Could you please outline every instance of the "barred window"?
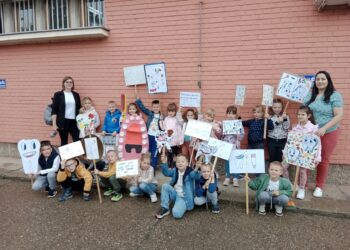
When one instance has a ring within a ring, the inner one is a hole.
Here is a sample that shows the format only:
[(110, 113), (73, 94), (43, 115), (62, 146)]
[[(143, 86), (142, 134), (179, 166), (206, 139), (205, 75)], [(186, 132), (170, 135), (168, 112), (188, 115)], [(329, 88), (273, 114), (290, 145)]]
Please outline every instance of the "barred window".
[(34, 31), (35, 29), (34, 7), (34, 3), (33, 0), (23, 0), (19, 1), (15, 1), (15, 10), (17, 17), (17, 29), (21, 32)]
[(88, 22), (88, 27), (103, 26), (104, 24), (104, 0), (87, 0), (87, 4)]

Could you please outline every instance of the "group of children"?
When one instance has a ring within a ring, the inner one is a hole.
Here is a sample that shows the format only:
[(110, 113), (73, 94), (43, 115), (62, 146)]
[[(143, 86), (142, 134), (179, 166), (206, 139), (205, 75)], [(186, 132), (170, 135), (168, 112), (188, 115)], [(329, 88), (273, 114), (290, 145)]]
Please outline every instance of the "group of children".
[[(138, 176), (123, 178), (116, 178), (116, 163), (119, 159), (116, 150), (109, 150), (106, 154), (107, 164), (102, 164), (93, 171), (89, 171), (80, 158), (75, 158), (63, 161), (59, 165), (59, 157), (49, 142), (44, 140), (41, 144), (41, 155), (39, 159), (40, 170), (37, 174), (39, 175), (33, 185), (34, 191), (45, 187), (49, 193), (49, 197), (54, 197), (56, 193), (56, 180), (60, 183), (63, 189), (63, 193), (59, 200), (64, 202), (72, 197), (72, 190), (82, 190), (84, 200), (91, 200), (90, 192), (93, 179), (92, 173), (98, 176), (106, 189), (103, 195), (116, 202), (122, 199), (124, 190), (129, 186), (130, 196), (148, 195), (152, 202), (157, 202), (157, 193), (158, 184), (155, 174), (160, 157), (162, 173), (172, 179), (161, 187), (161, 207), (155, 216), (160, 219), (170, 213), (170, 204), (173, 204), (172, 215), (176, 218), (181, 218), (185, 212), (193, 209), (195, 205), (211, 204), (211, 210), (214, 214), (220, 212), (218, 200), (218, 177), (210, 162), (206, 164), (200, 161), (196, 162), (192, 156), (200, 141), (185, 134), (186, 127), (189, 120), (194, 119), (200, 119), (213, 125), (211, 137), (225, 141), (234, 145), (234, 149), (240, 149), (240, 143), (244, 137), (244, 130), (239, 134), (226, 135), (222, 133), (222, 123), (215, 120), (215, 109), (209, 109), (202, 115), (197, 113), (196, 109), (178, 110), (176, 103), (170, 103), (167, 107), (167, 116), (162, 116), (160, 103), (157, 99), (153, 101), (150, 109), (146, 108), (140, 99), (136, 98), (135, 102), (129, 104), (127, 109), (128, 115), (139, 115), (139, 108), (147, 117), (146, 125), (148, 130), (149, 152), (141, 155), (139, 172)], [(246, 177), (250, 188), (257, 191), (257, 207), (260, 214), (265, 214), (265, 204), (275, 204), (276, 215), (281, 217), (283, 207), (288, 201), (292, 193), (292, 186), (288, 178), (288, 164), (283, 163), (283, 150), (285, 146), (290, 125), (289, 117), (283, 112), (283, 105), (281, 99), (274, 99), (271, 113), (264, 113), (264, 106), (258, 105), (253, 108), (253, 118), (242, 122), (243, 126), (248, 128), (248, 149), (264, 149), (264, 119), (267, 119), (268, 138), (267, 140), (270, 164), (268, 174), (259, 175), (253, 181)], [(102, 136), (108, 133), (117, 136), (121, 127), (122, 113), (117, 109), (114, 101), (110, 101), (105, 117), (102, 129)], [(317, 126), (312, 124), (312, 113), (307, 107), (303, 106), (298, 109), (298, 125), (292, 129), (308, 133), (314, 133)], [(83, 106), (80, 113), (89, 116), (93, 113), (95, 125), (94, 130), (89, 132), (95, 133), (99, 123), (99, 118), (90, 98), (84, 98), (82, 102)], [(171, 138), (171, 147), (167, 154), (159, 152), (156, 138), (160, 131), (166, 131)], [(241, 176), (230, 174), (230, 162), (225, 161), (225, 178), (223, 182), (224, 187), (230, 185), (232, 179), (234, 188), (239, 186), (238, 180)], [(300, 173), (300, 185), (297, 198), (304, 199), (307, 176), (306, 170), (302, 169)], [(234, 120), (241, 119), (234, 104), (226, 108), (226, 120)], [(88, 131), (82, 131), (84, 135)]]

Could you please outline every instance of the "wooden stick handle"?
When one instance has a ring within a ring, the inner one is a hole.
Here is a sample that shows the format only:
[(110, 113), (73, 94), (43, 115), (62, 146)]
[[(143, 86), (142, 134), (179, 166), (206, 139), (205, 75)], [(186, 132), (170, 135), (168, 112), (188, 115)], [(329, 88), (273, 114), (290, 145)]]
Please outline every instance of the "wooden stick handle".
[(191, 153), (189, 164), (191, 167), (192, 163), (192, 162), (194, 154), (194, 150), (197, 140), (196, 138), (194, 141), (194, 144), (192, 148)]
[(289, 103), (289, 102), (288, 100), (285, 106), (282, 114), (285, 113), (286, 113)]
[(215, 169), (217, 163), (218, 157), (215, 157), (212, 169), (212, 173), (214, 173)]
[(297, 166), (296, 170), (294, 183), (293, 187), (293, 191), (292, 196), (294, 199), (296, 194), (298, 181), (299, 176), (300, 166)]
[[(99, 179), (97, 174), (95, 174), (96, 182), (98, 193), (99, 199), (99, 203), (102, 204), (101, 189), (100, 191)], [(96, 164), (95, 160), (93, 160), (94, 170), (96, 170)]]
[[(266, 139), (267, 129), (267, 118), (265, 118), (264, 121), (264, 139)], [(265, 111), (265, 115), (268, 111), (268, 106), (266, 106)]]
[[(245, 180), (245, 190), (246, 206), (246, 214), (249, 215), (249, 195), (248, 190), (249, 192), (248, 186), (248, 182), (249, 181)], [(248, 177), (248, 173), (246, 173), (245, 176)]]

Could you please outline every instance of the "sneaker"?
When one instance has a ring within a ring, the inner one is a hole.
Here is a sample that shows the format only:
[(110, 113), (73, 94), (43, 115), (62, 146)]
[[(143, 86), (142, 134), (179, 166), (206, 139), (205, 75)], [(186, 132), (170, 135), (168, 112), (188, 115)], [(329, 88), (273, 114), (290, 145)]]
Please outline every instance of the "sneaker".
[(282, 213), (283, 209), (283, 206), (281, 206), (275, 205), (276, 215), (276, 216), (281, 217), (283, 216), (283, 211)]
[(131, 192), (130, 191), (129, 196), (132, 197), (142, 196), (142, 194), (141, 194)]
[(117, 202), (123, 198), (123, 195), (121, 194), (116, 194), (112, 196), (111, 201), (116, 202)]
[(296, 208), (296, 206), (294, 202), (295, 201), (289, 200), (286, 206), (286, 209), (289, 210), (295, 210)]
[(323, 196), (323, 192), (321, 188), (317, 187), (316, 187), (313, 193), (313, 196), (319, 198), (321, 198)]
[(83, 199), (84, 201), (88, 201), (92, 200), (92, 198), (90, 194), (87, 195), (83, 194)]
[(65, 190), (64, 192), (59, 199), (60, 202), (63, 202), (67, 200), (72, 198), (73, 196), (71, 190)]
[(228, 186), (230, 183), (230, 178), (225, 178), (224, 182), (223, 183), (224, 186)]
[(296, 198), (302, 200), (305, 198), (305, 189), (303, 189), (299, 188), (298, 191)]
[(259, 215), (266, 215), (265, 204), (261, 205), (259, 205), (259, 213), (258, 211)]
[(49, 192), (51, 190), (48, 184), (45, 188), (45, 192)]
[(108, 189), (108, 190), (104, 192), (104, 196), (108, 197), (112, 195), (114, 192), (112, 189)]
[(170, 214), (170, 210), (162, 207), (160, 209), (155, 216), (157, 219), (161, 219), (166, 216)]
[(220, 213), (220, 208), (218, 204), (214, 205), (212, 207), (212, 213), (216, 214)]
[(57, 191), (53, 189), (51, 191), (51, 188), (49, 192), (48, 190), (48, 197), (51, 198), (55, 197), (57, 193)]
[(278, 217), (282, 217), (283, 216), (283, 212), (278, 212), (276, 211), (275, 215)]
[(154, 203), (158, 201), (156, 194), (155, 193), (151, 195), (150, 196), (151, 202)]
[(233, 181), (233, 186), (235, 187), (239, 187), (238, 179), (236, 178), (234, 178)]

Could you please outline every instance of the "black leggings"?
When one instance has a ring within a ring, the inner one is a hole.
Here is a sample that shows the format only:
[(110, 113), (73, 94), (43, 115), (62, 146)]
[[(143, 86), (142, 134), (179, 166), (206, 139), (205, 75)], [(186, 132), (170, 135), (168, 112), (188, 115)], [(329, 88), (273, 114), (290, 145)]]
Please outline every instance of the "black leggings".
[(282, 150), (284, 149), (287, 139), (276, 139), (268, 138), (267, 140), (269, 156), (269, 162), (277, 161), (281, 162), (282, 160)]
[(61, 139), (61, 146), (68, 144), (68, 136), (70, 133), (74, 142), (79, 140), (79, 130), (77, 126), (77, 123), (75, 119), (65, 119), (63, 129), (58, 129), (59, 134)]

